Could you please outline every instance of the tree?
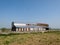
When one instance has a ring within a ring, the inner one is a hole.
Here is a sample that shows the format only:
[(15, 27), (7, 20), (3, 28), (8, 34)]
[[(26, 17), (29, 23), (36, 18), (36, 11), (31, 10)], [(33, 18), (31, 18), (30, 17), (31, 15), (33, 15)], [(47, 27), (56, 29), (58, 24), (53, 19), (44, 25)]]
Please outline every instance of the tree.
[(8, 28), (1, 28), (2, 32), (5, 32), (7, 29)]

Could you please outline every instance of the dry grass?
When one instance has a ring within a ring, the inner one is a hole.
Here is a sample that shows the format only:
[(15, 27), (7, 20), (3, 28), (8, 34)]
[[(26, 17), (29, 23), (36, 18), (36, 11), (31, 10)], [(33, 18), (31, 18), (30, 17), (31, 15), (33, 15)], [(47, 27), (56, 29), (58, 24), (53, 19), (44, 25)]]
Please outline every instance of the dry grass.
[(58, 32), (53, 32), (41, 33), (31, 33), (19, 34), (14, 34), (4, 35), (0, 34), (0, 45), (60, 45), (60, 32), (56, 31)]

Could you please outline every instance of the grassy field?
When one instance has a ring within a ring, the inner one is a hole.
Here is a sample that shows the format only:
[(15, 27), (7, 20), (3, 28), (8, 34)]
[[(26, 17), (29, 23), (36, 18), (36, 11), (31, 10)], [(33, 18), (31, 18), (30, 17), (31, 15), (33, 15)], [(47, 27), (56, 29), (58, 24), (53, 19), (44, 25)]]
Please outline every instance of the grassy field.
[(26, 33), (20, 34), (18, 33), (16, 34), (17, 33), (13, 34), (12, 33), (7, 35), (5, 34), (0, 34), (0, 45), (60, 45), (60, 32), (58, 31), (50, 31), (52, 32), (40, 33), (42, 32), (38, 33), (40, 32), (34, 33)]

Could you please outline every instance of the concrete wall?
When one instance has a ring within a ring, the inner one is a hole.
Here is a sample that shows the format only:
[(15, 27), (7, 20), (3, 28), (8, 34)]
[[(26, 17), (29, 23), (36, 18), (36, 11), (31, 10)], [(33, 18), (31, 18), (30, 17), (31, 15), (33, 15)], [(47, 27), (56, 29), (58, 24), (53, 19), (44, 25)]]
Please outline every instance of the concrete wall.
[(18, 31), (21, 32), (32, 31), (42, 31), (47, 29), (43, 28), (30, 28), (26, 27), (28, 28), (16, 28), (17, 33)]

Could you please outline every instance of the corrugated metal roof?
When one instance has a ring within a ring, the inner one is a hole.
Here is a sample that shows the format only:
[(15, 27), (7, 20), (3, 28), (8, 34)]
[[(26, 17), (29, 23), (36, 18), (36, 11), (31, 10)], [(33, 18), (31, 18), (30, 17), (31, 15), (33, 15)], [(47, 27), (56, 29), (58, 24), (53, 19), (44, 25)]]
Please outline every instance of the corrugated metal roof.
[(47, 28), (49, 27), (39, 26), (15, 26), (18, 28), (28, 28), (26, 27), (31, 28)]

